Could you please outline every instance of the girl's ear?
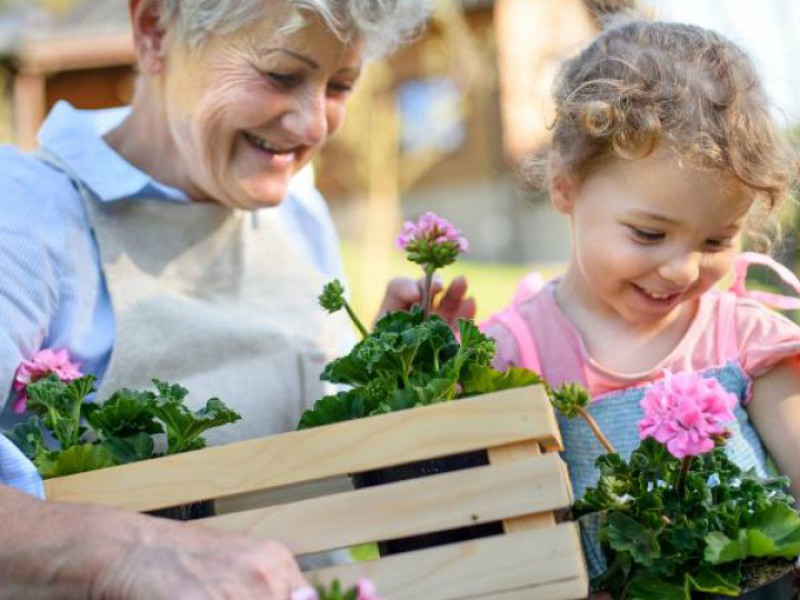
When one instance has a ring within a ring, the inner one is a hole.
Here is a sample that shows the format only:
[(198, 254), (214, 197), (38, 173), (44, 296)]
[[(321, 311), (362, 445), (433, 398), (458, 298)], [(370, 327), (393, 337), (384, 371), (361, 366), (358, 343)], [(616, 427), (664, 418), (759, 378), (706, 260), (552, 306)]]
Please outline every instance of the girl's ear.
[(549, 184), (549, 194), (551, 202), (555, 209), (564, 214), (571, 214), (574, 205), (576, 192), (576, 187), (573, 179), (565, 174), (556, 174), (551, 177)]
[(162, 73), (165, 65), (164, 30), (161, 24), (161, 4), (156, 0), (129, 0), (129, 10), (134, 38), (134, 47), (140, 72), (150, 75), (156, 75)]

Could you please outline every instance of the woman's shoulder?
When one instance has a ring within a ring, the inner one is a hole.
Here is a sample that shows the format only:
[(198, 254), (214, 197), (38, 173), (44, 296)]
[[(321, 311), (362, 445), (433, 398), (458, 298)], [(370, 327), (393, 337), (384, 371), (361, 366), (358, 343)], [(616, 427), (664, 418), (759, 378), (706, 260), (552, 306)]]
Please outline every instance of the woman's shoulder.
[(24, 152), (11, 145), (1, 145), (0, 150), (0, 189), (4, 190), (0, 198), (0, 209), (4, 220), (30, 220), (35, 223), (46, 223), (50, 217), (61, 221), (70, 213), (80, 215), (80, 198), (68, 176), (45, 163), (33, 154)]

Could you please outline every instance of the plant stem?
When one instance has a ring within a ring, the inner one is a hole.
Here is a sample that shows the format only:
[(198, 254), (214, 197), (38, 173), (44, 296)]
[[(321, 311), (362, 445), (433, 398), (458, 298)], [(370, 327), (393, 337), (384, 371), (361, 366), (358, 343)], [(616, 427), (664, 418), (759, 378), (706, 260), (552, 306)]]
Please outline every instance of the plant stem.
[(426, 264), (425, 269), (425, 278), (422, 291), (421, 298), (423, 313), (423, 319), (427, 319), (429, 316), (431, 308), (431, 288), (435, 269)]
[(368, 334), (367, 330), (355, 314), (348, 302), (344, 300), (344, 307), (349, 317), (361, 334), (363, 338), (367, 338)]
[(681, 465), (681, 469), (679, 473), (677, 488), (679, 498), (683, 498), (685, 490), (687, 476), (693, 457), (691, 456), (686, 456), (683, 460)]
[(608, 439), (602, 432), (594, 418), (582, 407), (578, 406), (577, 410), (580, 416), (586, 421), (596, 438), (608, 453), (616, 454), (616, 451)]

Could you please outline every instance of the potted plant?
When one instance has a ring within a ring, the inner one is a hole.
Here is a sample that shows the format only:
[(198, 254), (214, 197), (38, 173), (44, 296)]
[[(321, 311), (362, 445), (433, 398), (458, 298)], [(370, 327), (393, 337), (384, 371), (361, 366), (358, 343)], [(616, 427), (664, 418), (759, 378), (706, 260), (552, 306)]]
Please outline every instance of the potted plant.
[(344, 588), (338, 579), (334, 579), (329, 585), (317, 584), (312, 588), (310, 587), (303, 588), (292, 593), (291, 600), (383, 600), (378, 594), (375, 587), (371, 580), (361, 576), (356, 585), (349, 588)]
[(640, 445), (627, 460), (618, 455), (585, 409), (590, 399), (586, 391), (577, 385), (567, 386), (553, 393), (554, 406), (568, 418), (583, 416), (608, 452), (595, 461), (600, 479), (572, 507), (575, 517), (592, 516), (599, 527), (596, 533), (607, 559), (607, 569), (592, 580), (592, 589), (608, 591), (613, 598), (675, 600), (740, 597), (750, 600), (787, 600), (798, 597), (793, 582), (796, 575), (794, 561), (800, 553), (800, 517), (793, 507), (793, 499), (785, 492), (788, 482), (785, 478), (763, 479), (752, 471), (744, 472), (725, 455), (727, 424), (734, 420), (735, 398), (716, 381), (691, 372), (666, 373), (662, 381), (650, 388), (641, 402), (645, 414), (639, 425)]
[[(202, 448), (206, 445), (202, 432), (237, 420), (241, 417), (217, 398), (210, 398), (202, 409), (193, 412), (183, 402), (189, 391), (179, 385), (153, 380), (157, 391), (116, 390), (102, 405), (86, 400), (95, 391), (93, 375), (82, 375), (74, 370), (67, 373), (55, 369), (27, 380), (18, 390), (24, 394), (23, 401), (33, 414), (5, 435), (33, 462), (43, 479), (64, 476)], [(213, 502), (204, 502), (155, 511), (151, 514), (184, 520), (213, 514)], [(156, 436), (165, 436), (165, 448), (158, 448)]]
[[(416, 223), (406, 222), (397, 243), (411, 261), (420, 265), (424, 272), (421, 304), (408, 311), (393, 311), (380, 318), (370, 333), (357, 317), (345, 298), (343, 286), (338, 280), (327, 284), (320, 297), (320, 304), (330, 312), (345, 310), (363, 337), (347, 355), (328, 364), (321, 375), (323, 380), (350, 387), (345, 390), (324, 397), (302, 415), (298, 428), (302, 429), (427, 405), (523, 386), (542, 383), (538, 375), (526, 369), (513, 368), (501, 373), (492, 368), (491, 362), (495, 352), (495, 342), (483, 334), (472, 320), (460, 319), (455, 334), (449, 324), (431, 311), (432, 299), (431, 289), (436, 271), (454, 262), (467, 248), (467, 242), (449, 222), (429, 212), (422, 215)], [(396, 466), (353, 475), (355, 487), (376, 485), (489, 463), (485, 451), (476, 452)], [(382, 542), (378, 545), (382, 555), (494, 534), (502, 531), (500, 524), (489, 523), (446, 532)]]

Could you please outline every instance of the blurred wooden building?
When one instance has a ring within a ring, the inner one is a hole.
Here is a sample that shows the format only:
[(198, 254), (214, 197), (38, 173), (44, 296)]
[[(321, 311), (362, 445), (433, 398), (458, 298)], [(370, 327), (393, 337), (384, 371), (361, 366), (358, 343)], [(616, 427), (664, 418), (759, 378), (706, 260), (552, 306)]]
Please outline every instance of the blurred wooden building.
[[(436, 15), (425, 34), (391, 58), (370, 68), (353, 96), (344, 130), (325, 147), (316, 164), (319, 185), (329, 200), (344, 237), (359, 238), (368, 230), (381, 244), (400, 219), (430, 209), (452, 217), (470, 237), (474, 256), (491, 260), (557, 260), (564, 257), (565, 225), (554, 219), (542, 201), (531, 203), (515, 172), (522, 157), (546, 144), (549, 89), (558, 61), (584, 44), (598, 29), (594, 13), (598, 6), (623, 0), (436, 0)], [(70, 11), (46, 18), (18, 9), (31, 3), (17, 0), (17, 11), (0, 12), (0, 68), (4, 74), (5, 104), (0, 100), (0, 136), (28, 149), (35, 145), (35, 133), (50, 107), (62, 97), (81, 109), (121, 105), (130, 99), (133, 86), (133, 52), (125, 0), (74, 0)]]
[(13, 4), (0, 14), (0, 62), (4, 86), (6, 111), (0, 110), (0, 116), (4, 117), (0, 132), (7, 141), (11, 141), (24, 148), (33, 148), (36, 144), (36, 133), (46, 114), (57, 100), (66, 99), (80, 108), (98, 108), (122, 105), (130, 100), (133, 83), (133, 47), (128, 23), (127, 4), (124, 0), (89, 0), (74, 3), (71, 9), (61, 14), (48, 13), (29, 2)]

